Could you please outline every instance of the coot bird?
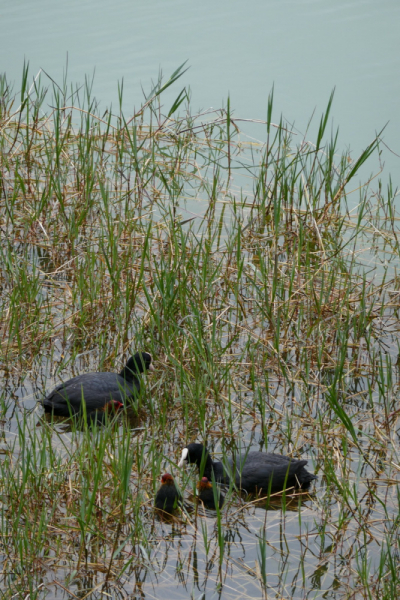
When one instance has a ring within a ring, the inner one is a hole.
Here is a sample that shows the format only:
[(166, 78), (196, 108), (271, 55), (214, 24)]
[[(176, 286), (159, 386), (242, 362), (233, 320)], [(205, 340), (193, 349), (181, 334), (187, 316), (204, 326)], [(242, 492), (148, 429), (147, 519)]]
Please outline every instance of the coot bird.
[(94, 415), (117, 412), (126, 406), (130, 399), (135, 399), (140, 389), (140, 380), (139, 375), (147, 370), (154, 370), (151, 354), (145, 352), (137, 352), (134, 356), (130, 357), (126, 365), (119, 374), (110, 372), (88, 373), (75, 377), (57, 386), (42, 402), (45, 412), (52, 413), (58, 416), (68, 417), (73, 415), (82, 414), (83, 404), (85, 404), (88, 418)]
[[(198, 496), (203, 503), (205, 507), (211, 509), (216, 510), (215, 500), (213, 487), (211, 483), (207, 477), (203, 477), (199, 483), (198, 481), (197, 488), (199, 493)], [(219, 491), (219, 489), (216, 490), (219, 508), (223, 508), (222, 507), (226, 498)]]
[(166, 472), (161, 479), (161, 486), (157, 492), (155, 500), (155, 507), (160, 510), (162, 510), (167, 513), (172, 514), (173, 512), (182, 501), (182, 497), (175, 484), (172, 475)]
[(249, 493), (268, 492), (275, 493), (291, 487), (307, 489), (316, 476), (305, 470), (306, 460), (299, 460), (277, 454), (258, 452), (248, 452), (236, 457), (235, 462), (232, 458), (227, 460), (225, 465), (221, 462), (214, 462), (206, 448), (202, 444), (192, 443), (183, 449), (181, 459), (177, 466), (181, 467), (186, 462), (196, 464), (199, 468), (204, 466), (203, 475), (211, 480), (213, 472), (216, 481), (227, 484), (233, 476), (236, 487)]

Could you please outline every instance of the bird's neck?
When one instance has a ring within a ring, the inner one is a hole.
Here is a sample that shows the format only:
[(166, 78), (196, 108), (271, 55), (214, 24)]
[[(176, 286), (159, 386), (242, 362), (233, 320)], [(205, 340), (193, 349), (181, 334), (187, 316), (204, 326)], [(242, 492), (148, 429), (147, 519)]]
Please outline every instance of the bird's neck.
[(137, 375), (130, 370), (126, 365), (122, 370), (119, 375), (121, 377), (126, 381), (128, 382), (132, 382), (133, 380), (137, 380)]
[(207, 477), (210, 481), (212, 478), (212, 474), (214, 470), (214, 465), (212, 460), (209, 454), (206, 458), (205, 464), (204, 465), (203, 476)]

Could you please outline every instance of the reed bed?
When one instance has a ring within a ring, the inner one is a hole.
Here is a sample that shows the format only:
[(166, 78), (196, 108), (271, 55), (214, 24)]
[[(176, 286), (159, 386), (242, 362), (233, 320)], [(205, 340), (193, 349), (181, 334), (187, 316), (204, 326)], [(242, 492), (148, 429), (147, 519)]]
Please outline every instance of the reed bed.
[[(358, 176), (372, 160), (380, 161), (381, 143), (379, 134), (356, 160), (338, 151), (336, 133), (328, 134), (331, 97), (312, 144), (281, 119), (273, 122), (273, 94), (268, 101), (266, 123), (242, 122), (228, 104), (219, 110), (193, 114), (187, 89), (180, 92), (170, 107), (164, 104), (165, 93), (181, 77), (183, 65), (165, 82), (159, 80), (134, 115), (122, 114), (123, 87), (118, 110), (99, 111), (88, 82), (81, 88), (51, 82), (41, 75), (31, 84), (25, 67), (19, 94), (13, 92), (4, 75), (0, 80), (0, 294), (1, 444), (0, 448), (1, 556), (0, 594), (2, 598), (195, 598), (332, 598), (389, 600), (399, 598), (400, 451), (399, 426), (399, 217), (393, 184), (384, 189), (374, 173), (361, 184)], [(319, 480), (309, 493), (287, 493), (264, 499), (241, 496), (231, 488), (222, 511), (204, 511), (194, 500), (197, 474), (176, 467), (181, 448), (191, 441), (205, 441), (217, 456), (251, 447), (306, 458)], [(37, 402), (59, 382), (86, 371), (118, 371), (135, 348), (153, 353), (157, 372), (148, 376), (135, 411), (105, 426), (80, 429), (73, 424), (46, 420)], [(183, 509), (172, 519), (162, 519), (153, 512), (154, 496), (164, 471), (171, 472), (186, 497)], [(245, 134), (252, 126), (263, 142)]]

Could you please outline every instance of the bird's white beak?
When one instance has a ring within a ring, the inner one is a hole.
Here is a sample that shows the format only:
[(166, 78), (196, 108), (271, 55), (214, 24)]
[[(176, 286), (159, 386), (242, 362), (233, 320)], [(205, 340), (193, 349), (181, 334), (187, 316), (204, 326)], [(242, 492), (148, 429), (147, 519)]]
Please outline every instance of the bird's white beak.
[(185, 463), (186, 460), (187, 462), (188, 450), (187, 448), (183, 448), (181, 458), (178, 464), (178, 467), (182, 467)]

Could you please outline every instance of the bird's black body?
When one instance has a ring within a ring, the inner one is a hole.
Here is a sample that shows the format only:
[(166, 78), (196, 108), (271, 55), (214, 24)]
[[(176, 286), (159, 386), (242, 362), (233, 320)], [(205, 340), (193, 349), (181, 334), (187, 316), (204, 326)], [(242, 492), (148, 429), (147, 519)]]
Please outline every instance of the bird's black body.
[(195, 464), (200, 468), (204, 464), (203, 475), (211, 480), (213, 475), (217, 482), (228, 484), (233, 478), (236, 487), (251, 493), (257, 493), (261, 491), (265, 493), (274, 493), (293, 487), (307, 489), (316, 476), (305, 470), (306, 460), (299, 460), (277, 454), (258, 452), (251, 452), (245, 453), (233, 459), (227, 459), (225, 466), (222, 462), (214, 462), (206, 448), (202, 444), (191, 443), (183, 451), (179, 467), (186, 461)]
[(83, 413), (83, 404), (85, 404), (87, 416), (97, 411), (108, 412), (117, 411), (127, 405), (129, 401), (136, 398), (140, 389), (140, 380), (139, 375), (145, 371), (152, 368), (150, 354), (143, 352), (138, 352), (128, 360), (126, 365), (119, 374), (106, 372), (82, 374), (58, 385), (42, 402), (45, 411), (58, 416), (67, 417)]
[[(207, 477), (203, 477), (197, 485), (199, 499), (202, 501), (205, 507), (216, 511), (216, 506), (214, 492), (213, 487), (211, 483)], [(220, 492), (217, 488), (216, 492), (218, 503), (219, 508), (223, 508), (222, 507), (226, 498)]]
[(177, 507), (182, 501), (182, 497), (177, 489), (172, 476), (168, 472), (162, 476), (161, 481), (162, 484), (158, 491), (156, 495), (155, 502), (155, 507), (160, 510), (162, 510), (167, 513), (172, 514)]

